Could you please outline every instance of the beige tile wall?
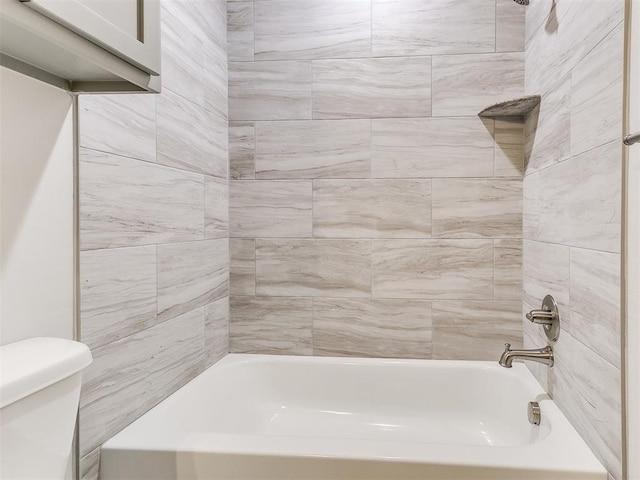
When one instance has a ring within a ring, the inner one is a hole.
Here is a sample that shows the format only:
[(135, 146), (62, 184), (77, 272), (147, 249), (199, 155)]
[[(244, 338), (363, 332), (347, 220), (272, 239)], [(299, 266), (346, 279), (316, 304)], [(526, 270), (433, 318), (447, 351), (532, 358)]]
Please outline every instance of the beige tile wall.
[(524, 88), (524, 8), (509, 0), (232, 0), (228, 3), (231, 296), (230, 350), (234, 352), (398, 357), (496, 359), (506, 341), (521, 345), (523, 122), (480, 120), (476, 113), (487, 105), (521, 95)]
[(100, 95), (80, 97), (80, 221), (81, 339), (90, 346), (95, 360), (85, 373), (80, 413), (80, 446), (82, 479), (97, 479), (101, 444), (228, 352), (229, 286), (228, 155), (226, 48), (226, 12), (224, 0), (162, 0), (162, 95)]
[[(554, 294), (561, 310), (563, 330), (555, 347), (556, 366), (551, 370), (540, 366), (533, 369), (560, 407), (608, 469), (613, 478), (622, 480), (621, 461), (620, 282), (622, 135), (623, 12), (624, 0), (570, 1), (535, 0), (526, 11), (526, 93), (543, 95), (540, 111), (528, 119), (525, 130), (525, 158), (527, 163), (524, 190), (524, 309), (537, 308), (546, 293)], [(524, 322), (525, 346), (542, 347), (547, 340), (536, 327)]]

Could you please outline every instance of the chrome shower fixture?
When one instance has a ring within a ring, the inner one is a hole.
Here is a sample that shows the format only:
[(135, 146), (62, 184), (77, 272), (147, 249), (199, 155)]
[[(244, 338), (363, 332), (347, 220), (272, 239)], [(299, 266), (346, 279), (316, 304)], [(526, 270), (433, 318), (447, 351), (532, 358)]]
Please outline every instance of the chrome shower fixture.
[(529, 5), (529, 0), (513, 0), (517, 3), (525, 6)]

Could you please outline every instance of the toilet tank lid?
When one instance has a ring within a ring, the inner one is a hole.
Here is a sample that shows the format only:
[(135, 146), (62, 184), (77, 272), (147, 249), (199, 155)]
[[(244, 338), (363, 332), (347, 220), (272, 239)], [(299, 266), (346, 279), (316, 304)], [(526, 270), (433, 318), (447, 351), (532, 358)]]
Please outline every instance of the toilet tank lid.
[(0, 408), (4, 407), (70, 376), (80, 371), (92, 362), (92, 358), (89, 348), (84, 344), (66, 339), (41, 337), (29, 339), (11, 344), (0, 346)]

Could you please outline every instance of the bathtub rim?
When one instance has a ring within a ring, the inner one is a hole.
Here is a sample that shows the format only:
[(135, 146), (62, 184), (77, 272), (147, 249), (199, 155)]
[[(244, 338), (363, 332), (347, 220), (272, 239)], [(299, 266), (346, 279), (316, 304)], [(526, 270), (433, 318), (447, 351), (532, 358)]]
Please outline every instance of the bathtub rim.
[[(137, 450), (186, 454), (234, 455), (252, 457), (313, 458), (372, 461), (487, 468), (520, 468), (533, 471), (578, 472), (591, 476), (607, 475), (606, 470), (554, 402), (523, 363), (514, 363), (513, 368), (506, 369), (491, 361), (402, 359), (244, 354), (228, 354), (103, 444), (102, 450), (113, 454), (120, 450)], [(406, 442), (391, 442), (305, 437), (303, 442), (297, 437), (215, 433), (189, 434), (176, 445), (175, 438), (168, 440), (156, 437), (150, 442), (137, 436), (135, 430), (153, 417), (168, 414), (169, 407), (213, 376), (233, 367), (249, 366), (260, 363), (287, 364), (292, 362), (298, 364), (366, 365), (370, 366), (383, 365), (442, 368), (490, 370), (502, 376), (515, 378), (533, 394), (531, 400), (539, 401), (543, 416), (551, 423), (551, 433), (541, 440), (527, 445), (511, 446), (464, 445)], [(386, 455), (370, 453), (379, 449), (383, 443)]]

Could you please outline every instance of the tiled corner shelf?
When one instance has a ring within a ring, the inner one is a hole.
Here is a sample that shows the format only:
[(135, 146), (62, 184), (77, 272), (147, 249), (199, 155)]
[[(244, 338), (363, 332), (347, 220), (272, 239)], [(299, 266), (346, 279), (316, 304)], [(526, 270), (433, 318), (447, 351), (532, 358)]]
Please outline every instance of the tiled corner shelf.
[(537, 107), (540, 103), (541, 99), (541, 95), (531, 95), (498, 103), (484, 109), (478, 114), (481, 117), (487, 118), (504, 117), (525, 117)]

